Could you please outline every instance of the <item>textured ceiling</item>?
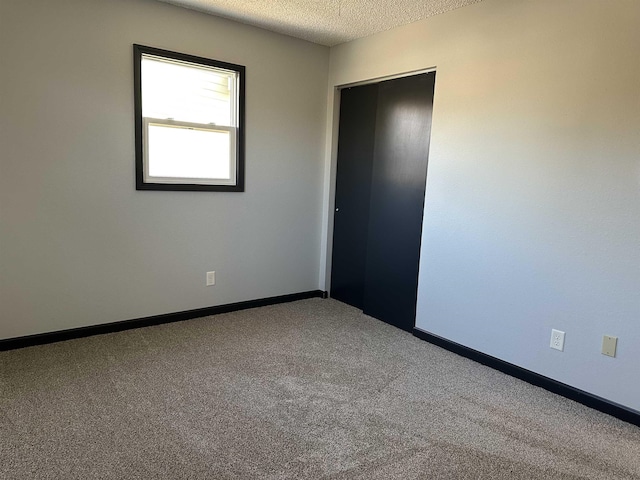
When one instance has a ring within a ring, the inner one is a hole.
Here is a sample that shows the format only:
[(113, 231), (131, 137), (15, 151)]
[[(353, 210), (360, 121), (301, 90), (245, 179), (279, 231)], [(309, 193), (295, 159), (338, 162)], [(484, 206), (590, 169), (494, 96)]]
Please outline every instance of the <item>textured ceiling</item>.
[(482, 0), (159, 0), (169, 3), (213, 14), (324, 45), (331, 46), (366, 36), (471, 4), (477, 3)]

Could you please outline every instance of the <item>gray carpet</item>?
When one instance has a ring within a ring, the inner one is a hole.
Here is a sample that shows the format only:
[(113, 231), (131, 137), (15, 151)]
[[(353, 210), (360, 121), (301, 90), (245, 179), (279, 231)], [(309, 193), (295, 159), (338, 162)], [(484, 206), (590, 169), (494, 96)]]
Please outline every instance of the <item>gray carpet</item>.
[(0, 353), (0, 479), (107, 479), (226, 479), (319, 479), (640, 479), (640, 429), (431, 345), (336, 301), (314, 299), (194, 320)]

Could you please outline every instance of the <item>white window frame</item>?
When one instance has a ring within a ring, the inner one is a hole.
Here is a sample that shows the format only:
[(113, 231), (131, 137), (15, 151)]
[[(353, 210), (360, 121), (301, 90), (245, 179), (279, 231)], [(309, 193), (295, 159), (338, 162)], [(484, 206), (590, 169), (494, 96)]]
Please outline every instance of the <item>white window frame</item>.
[[(245, 70), (244, 66), (138, 45), (134, 45), (134, 81), (136, 144), (136, 189), (141, 190), (221, 191), (244, 191), (244, 98), (245, 94), (244, 79)], [(191, 64), (195, 67), (214, 68), (235, 73), (235, 81), (231, 88), (232, 116), (231, 126), (187, 122), (170, 119), (143, 117), (142, 106), (141, 62), (144, 56)], [(149, 174), (149, 163), (148, 132), (151, 125), (175, 128), (194, 129), (212, 132), (229, 132), (230, 178), (210, 178), (154, 177)]]

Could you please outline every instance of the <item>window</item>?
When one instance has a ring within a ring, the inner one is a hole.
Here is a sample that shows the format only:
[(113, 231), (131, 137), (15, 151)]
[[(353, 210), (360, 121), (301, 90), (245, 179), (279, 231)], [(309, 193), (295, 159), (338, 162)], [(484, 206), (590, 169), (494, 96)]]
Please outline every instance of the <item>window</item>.
[(134, 45), (135, 117), (136, 139), (136, 189), (145, 190), (244, 191), (244, 79), (245, 67), (218, 61), (138, 45)]

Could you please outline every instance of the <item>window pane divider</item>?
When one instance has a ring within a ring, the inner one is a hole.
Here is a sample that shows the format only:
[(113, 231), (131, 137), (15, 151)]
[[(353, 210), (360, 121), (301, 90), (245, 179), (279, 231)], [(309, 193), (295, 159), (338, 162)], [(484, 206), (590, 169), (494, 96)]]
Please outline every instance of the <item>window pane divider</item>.
[(232, 126), (219, 125), (210, 123), (208, 124), (182, 121), (171, 119), (164, 119), (145, 117), (143, 120), (145, 131), (147, 131), (150, 124), (181, 128), (194, 129), (208, 131), (218, 131), (235, 132), (236, 128)]

